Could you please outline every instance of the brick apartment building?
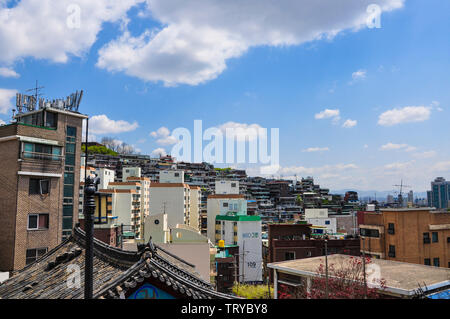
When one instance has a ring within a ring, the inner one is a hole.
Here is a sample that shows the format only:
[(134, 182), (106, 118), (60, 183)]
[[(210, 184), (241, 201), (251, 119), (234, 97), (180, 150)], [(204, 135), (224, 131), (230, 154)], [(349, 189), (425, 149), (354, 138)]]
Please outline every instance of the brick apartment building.
[[(311, 224), (268, 224), (268, 250), (267, 263), (281, 262), (283, 261), (307, 258), (321, 256), (325, 256), (325, 244), (323, 239), (310, 239), (311, 233)], [(327, 243), (327, 254), (342, 254), (359, 256), (360, 250), (359, 239), (330, 239)], [(272, 278), (272, 273), (269, 274)]]
[(0, 126), (0, 157), (2, 165), (0, 172), (0, 224), (2, 228), (0, 235), (0, 271), (14, 271), (22, 268), (56, 246), (71, 234), (73, 227), (78, 220), (78, 196), (82, 131), (82, 121), (88, 117), (65, 108), (41, 107), (37, 109), (16, 114), (14, 123)]
[(377, 258), (442, 267), (450, 267), (450, 212), (440, 211), (430, 208), (407, 208), (402, 209), (383, 209), (379, 213), (373, 212), (364, 212), (364, 222), (360, 225), (361, 241), (361, 250), (364, 250), (366, 254)]

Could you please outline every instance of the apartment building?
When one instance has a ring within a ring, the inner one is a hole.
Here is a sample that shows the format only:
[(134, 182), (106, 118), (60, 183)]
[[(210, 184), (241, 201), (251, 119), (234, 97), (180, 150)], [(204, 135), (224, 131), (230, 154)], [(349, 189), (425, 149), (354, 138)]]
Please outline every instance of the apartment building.
[(168, 223), (169, 227), (174, 227), (178, 224), (188, 225), (199, 231), (200, 227), (201, 191), (199, 186), (191, 186), (183, 182), (184, 180), (184, 171), (160, 171), (160, 183), (150, 183), (150, 214), (151, 216), (163, 213), (167, 213), (168, 217)]
[(361, 251), (368, 255), (378, 258), (441, 267), (450, 267), (450, 212), (437, 211), (431, 208), (405, 208), (401, 209), (382, 209), (379, 213), (373, 212), (364, 212), (364, 223), (359, 225), (361, 238)]
[(108, 184), (108, 189), (99, 191), (107, 193), (111, 191), (112, 197), (112, 204), (113, 216), (118, 216), (117, 223), (132, 227), (136, 240), (142, 240), (144, 235), (144, 215), (142, 209), (143, 205), (142, 200), (142, 183), (134, 181), (130, 181), (128, 182), (113, 182)]
[(64, 239), (71, 235), (73, 227), (78, 220), (78, 193), (80, 177), (80, 159), (82, 132), (82, 121), (88, 117), (60, 104), (58, 108), (49, 103), (42, 104), (39, 100), (39, 106), (27, 108), (25, 113), (21, 106), (14, 118), (14, 123), (0, 126), (0, 156), (2, 164), (0, 175), (0, 203), (2, 210), (0, 217), (2, 228), (0, 235), (0, 271), (14, 271), (22, 268), (59, 244)]
[(215, 227), (216, 217), (220, 215), (225, 215), (229, 212), (234, 212), (241, 215), (247, 215), (247, 202), (244, 195), (240, 194), (212, 194), (208, 196), (207, 203), (207, 236), (213, 243), (218, 244), (215, 234), (216, 229)]
[(244, 283), (258, 283), (262, 282), (262, 266), (263, 262), (262, 257), (261, 217), (257, 216), (253, 216), (234, 212), (229, 212), (224, 215), (217, 215), (215, 219), (215, 242), (224, 241), (225, 245), (239, 246), (239, 259), (238, 263), (239, 271), (239, 282)]

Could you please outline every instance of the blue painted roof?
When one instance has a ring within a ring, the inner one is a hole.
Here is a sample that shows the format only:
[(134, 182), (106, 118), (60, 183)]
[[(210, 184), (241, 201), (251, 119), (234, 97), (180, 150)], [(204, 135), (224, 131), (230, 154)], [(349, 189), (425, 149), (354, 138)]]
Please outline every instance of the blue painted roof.
[(432, 294), (427, 297), (430, 299), (450, 299), (450, 289), (448, 289), (443, 291), (442, 291)]

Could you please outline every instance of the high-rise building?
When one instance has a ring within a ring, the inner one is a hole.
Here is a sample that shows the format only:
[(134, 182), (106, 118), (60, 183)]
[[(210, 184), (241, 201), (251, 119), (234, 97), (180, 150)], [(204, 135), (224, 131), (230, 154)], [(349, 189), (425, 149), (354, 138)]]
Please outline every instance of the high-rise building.
[(431, 201), (432, 207), (434, 207), (438, 209), (445, 209), (450, 207), (449, 205), (450, 197), (450, 181), (446, 181), (443, 177), (438, 177), (432, 182), (431, 183)]
[(66, 101), (58, 100), (51, 103), (42, 99), (37, 102), (35, 96), (24, 96), (18, 93), (17, 98), (18, 109), (12, 124), (0, 126), (0, 156), (2, 167), (0, 174), (0, 203), (2, 210), (0, 217), (2, 228), (0, 235), (0, 271), (11, 271), (21, 269), (61, 243), (63, 239), (69, 237), (75, 224), (78, 220), (78, 206), (82, 129), (82, 121), (88, 117), (80, 113), (72, 107), (67, 106)]

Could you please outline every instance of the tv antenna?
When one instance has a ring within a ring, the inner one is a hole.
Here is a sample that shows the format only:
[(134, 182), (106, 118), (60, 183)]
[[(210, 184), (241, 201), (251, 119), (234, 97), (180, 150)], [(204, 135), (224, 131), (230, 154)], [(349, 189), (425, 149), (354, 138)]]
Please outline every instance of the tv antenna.
[(36, 80), (36, 84), (35, 88), (29, 89), (25, 91), (28, 92), (34, 91), (35, 102), (36, 101), (37, 101), (39, 96), (43, 95), (41, 94), (43, 93), (39, 93), (41, 92), (39, 91), (46, 87), (43, 86), (39, 87), (38, 84), (38, 80)]
[(399, 204), (402, 204), (403, 200), (403, 188), (411, 188), (411, 186), (405, 185), (404, 186), (403, 181), (402, 179), (400, 185), (392, 185), (395, 187), (399, 187), (399, 191), (398, 200)]

